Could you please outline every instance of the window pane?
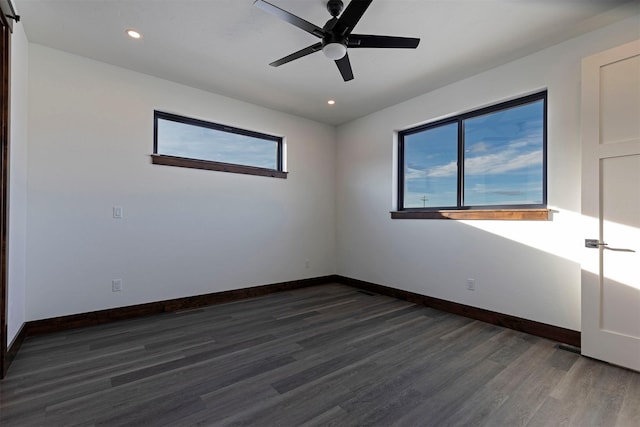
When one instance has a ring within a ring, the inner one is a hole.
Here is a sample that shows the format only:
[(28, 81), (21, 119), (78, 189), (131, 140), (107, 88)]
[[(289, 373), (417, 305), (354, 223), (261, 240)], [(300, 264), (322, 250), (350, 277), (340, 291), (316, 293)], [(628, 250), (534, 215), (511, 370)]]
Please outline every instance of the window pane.
[(457, 153), (458, 149), (457, 140), (458, 128), (457, 123), (451, 123), (404, 136), (404, 208), (442, 207), (457, 207)]
[(271, 169), (278, 169), (278, 141), (249, 136), (158, 118), (157, 123), (157, 154), (227, 163)]
[(465, 120), (464, 125), (464, 184), (463, 205), (471, 206), (543, 204), (543, 132), (544, 106), (543, 99), (535, 102)]

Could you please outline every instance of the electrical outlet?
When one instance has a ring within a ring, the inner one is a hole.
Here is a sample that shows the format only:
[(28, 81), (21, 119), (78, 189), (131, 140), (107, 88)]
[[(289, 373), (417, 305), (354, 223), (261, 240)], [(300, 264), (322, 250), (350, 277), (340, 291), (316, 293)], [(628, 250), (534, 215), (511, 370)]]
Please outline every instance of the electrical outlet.
[(310, 268), (310, 261), (311, 260), (307, 259), (305, 261), (305, 268), (308, 269)]
[(122, 291), (122, 279), (116, 279), (112, 280), (112, 292), (118, 292)]
[(467, 290), (471, 291), (475, 291), (476, 287), (475, 279), (470, 278), (468, 279), (467, 280)]

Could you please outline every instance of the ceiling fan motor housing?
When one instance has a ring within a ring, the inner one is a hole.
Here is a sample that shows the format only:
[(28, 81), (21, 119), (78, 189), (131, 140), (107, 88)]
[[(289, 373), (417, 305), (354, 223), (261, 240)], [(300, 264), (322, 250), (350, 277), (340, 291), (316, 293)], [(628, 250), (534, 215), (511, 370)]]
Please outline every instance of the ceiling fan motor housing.
[(343, 3), (342, 0), (329, 0), (327, 3), (327, 9), (329, 12), (333, 17), (337, 17), (341, 12), (343, 7)]
[(322, 39), (322, 45), (323, 47), (329, 44), (336, 43), (342, 44), (346, 46), (348, 41), (347, 37), (328, 31), (328, 33), (327, 31)]

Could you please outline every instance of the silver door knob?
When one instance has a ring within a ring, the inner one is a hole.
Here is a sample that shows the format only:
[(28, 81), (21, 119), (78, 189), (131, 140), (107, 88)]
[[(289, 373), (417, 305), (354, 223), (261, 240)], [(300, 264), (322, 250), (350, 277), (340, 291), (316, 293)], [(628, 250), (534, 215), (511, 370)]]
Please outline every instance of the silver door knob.
[(601, 246), (606, 246), (609, 244), (602, 242), (601, 242), (597, 239), (585, 239), (585, 247), (590, 248), (598, 248)]

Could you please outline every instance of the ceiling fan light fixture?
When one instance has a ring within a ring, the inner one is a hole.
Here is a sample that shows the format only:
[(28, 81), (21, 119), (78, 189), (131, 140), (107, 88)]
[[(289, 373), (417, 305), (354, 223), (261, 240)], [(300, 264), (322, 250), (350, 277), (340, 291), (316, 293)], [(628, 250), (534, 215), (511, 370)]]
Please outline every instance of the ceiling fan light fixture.
[(344, 57), (347, 52), (347, 47), (343, 44), (335, 42), (325, 44), (322, 50), (326, 57), (333, 60), (338, 60)]

